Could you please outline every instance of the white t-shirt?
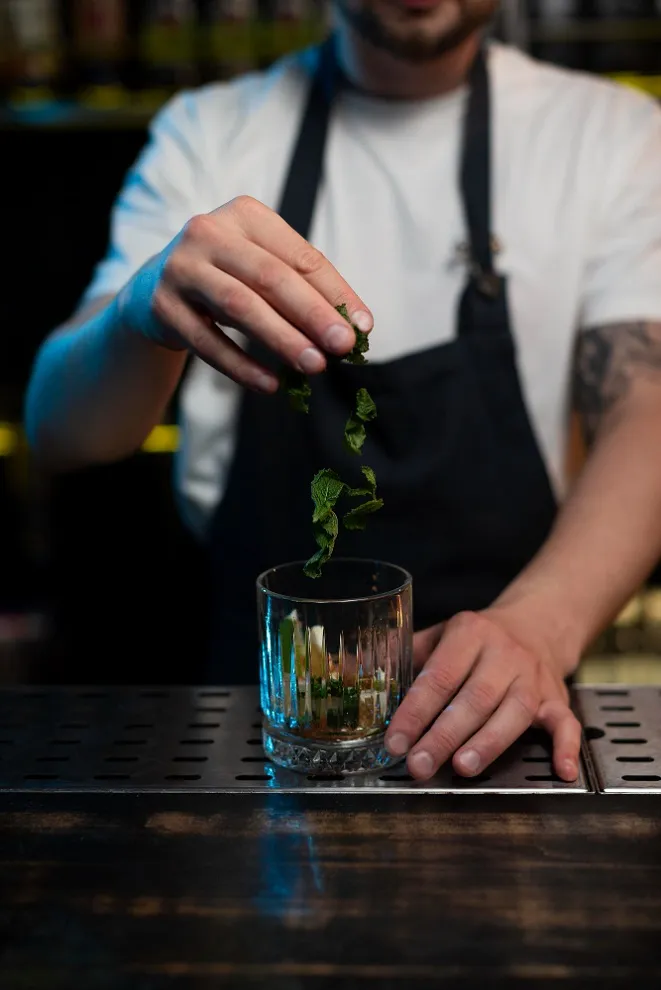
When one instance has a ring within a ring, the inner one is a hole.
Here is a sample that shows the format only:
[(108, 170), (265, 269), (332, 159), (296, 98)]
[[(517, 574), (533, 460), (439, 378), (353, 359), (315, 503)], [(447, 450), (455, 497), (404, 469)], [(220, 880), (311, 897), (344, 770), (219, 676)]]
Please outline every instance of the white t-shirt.
[[(584, 327), (620, 321), (661, 318), (661, 110), (650, 98), (601, 79), (540, 63), (514, 49), (493, 43), (488, 52), (494, 111), (494, 231), (502, 247), (497, 266), (508, 277), (510, 307), (524, 393), (534, 429), (558, 498), (564, 494), (571, 361), (577, 333)], [(457, 182), (461, 124), (466, 88), (446, 96), (417, 102), (382, 100), (351, 91), (342, 95), (334, 112), (326, 153), (326, 179), (319, 195), (311, 238), (372, 309), (376, 321), (370, 347), (370, 361), (389, 360), (454, 337), (457, 301), (467, 275), (456, 250), (466, 236)], [(110, 250), (97, 270), (85, 298), (116, 292), (147, 259), (162, 249), (194, 214), (211, 211), (240, 194), (248, 194), (276, 209), (304, 106), (315, 51), (291, 55), (270, 70), (179, 94), (154, 119), (148, 144), (129, 175), (113, 212)], [(181, 403), (182, 446), (177, 458), (177, 486), (185, 519), (200, 534), (223, 493), (234, 447), (240, 388), (196, 359), (189, 366)]]

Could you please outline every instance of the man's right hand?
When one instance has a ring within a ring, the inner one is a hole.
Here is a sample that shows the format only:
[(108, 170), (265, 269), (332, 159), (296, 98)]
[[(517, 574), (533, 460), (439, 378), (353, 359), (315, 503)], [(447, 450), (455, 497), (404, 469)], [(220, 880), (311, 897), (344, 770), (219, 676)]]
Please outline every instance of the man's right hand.
[(326, 365), (325, 354), (343, 356), (355, 345), (355, 334), (334, 308), (344, 302), (353, 323), (366, 332), (372, 329), (373, 319), (366, 306), (324, 256), (267, 207), (250, 197), (241, 196), (209, 214), (194, 216), (167, 248), (145, 265), (118, 295), (116, 302), (122, 325), (170, 349), (187, 349), (236, 382), (259, 392), (275, 392), (279, 381), (224, 333), (220, 326), (234, 327), (266, 347), (291, 367), (310, 375), (323, 371)]

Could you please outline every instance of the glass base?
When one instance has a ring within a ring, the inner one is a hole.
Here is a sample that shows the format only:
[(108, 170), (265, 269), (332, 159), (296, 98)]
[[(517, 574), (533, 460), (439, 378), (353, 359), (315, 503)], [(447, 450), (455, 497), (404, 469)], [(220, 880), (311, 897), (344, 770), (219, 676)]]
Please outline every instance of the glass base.
[(345, 740), (335, 743), (325, 743), (302, 738), (265, 725), (262, 731), (264, 751), (273, 762), (288, 769), (302, 773), (317, 774), (321, 773), (338, 774), (350, 774), (380, 771), (399, 763), (403, 758), (389, 755), (384, 745), (384, 733), (357, 740)]

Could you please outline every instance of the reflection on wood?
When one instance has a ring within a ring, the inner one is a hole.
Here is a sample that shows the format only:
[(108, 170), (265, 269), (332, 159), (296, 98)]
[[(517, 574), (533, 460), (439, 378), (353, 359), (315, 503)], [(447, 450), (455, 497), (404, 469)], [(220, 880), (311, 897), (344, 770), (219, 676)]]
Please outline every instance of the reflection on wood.
[(576, 986), (654, 986), (661, 974), (661, 826), (658, 799), (586, 795), (533, 798), (446, 796), (439, 798), (268, 796), (50, 796), (37, 798), (4, 796), (0, 814), (0, 844), (2, 848), (0, 937), (4, 934), (3, 988), (74, 986), (155, 990), (168, 986), (223, 987), (250, 981), (250, 986), (348, 988), (438, 987), (444, 976), (463, 987), (478, 981), (487, 987)]

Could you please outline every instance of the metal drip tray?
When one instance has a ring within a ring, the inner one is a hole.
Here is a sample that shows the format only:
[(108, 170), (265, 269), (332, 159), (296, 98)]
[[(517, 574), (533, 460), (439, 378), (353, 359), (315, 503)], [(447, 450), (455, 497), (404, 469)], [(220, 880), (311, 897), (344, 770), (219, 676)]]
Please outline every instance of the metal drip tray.
[(578, 711), (583, 725), (599, 789), (606, 793), (661, 793), (661, 688), (651, 686), (599, 685), (577, 687), (575, 692)]
[(12, 689), (0, 691), (0, 791), (131, 792), (205, 791), (210, 792), (301, 792), (358, 791), (372, 793), (396, 792), (441, 793), (578, 793), (591, 791), (584, 769), (578, 781), (570, 785), (553, 776), (548, 738), (532, 729), (481, 777), (469, 780), (454, 775), (450, 766), (443, 769), (430, 783), (418, 783), (408, 776), (403, 765), (375, 774), (338, 778), (327, 775), (306, 776), (276, 767), (265, 758), (262, 747), (260, 714), (256, 687), (175, 689), (97, 688)]

